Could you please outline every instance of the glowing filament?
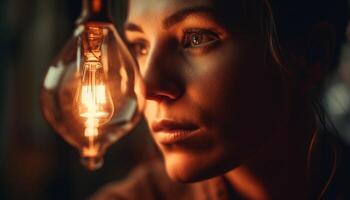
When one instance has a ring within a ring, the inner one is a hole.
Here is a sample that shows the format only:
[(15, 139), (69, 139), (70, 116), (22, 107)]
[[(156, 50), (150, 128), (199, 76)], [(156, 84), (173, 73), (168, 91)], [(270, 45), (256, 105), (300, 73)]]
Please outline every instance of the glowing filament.
[(94, 86), (88, 85), (89, 86), (84, 85), (86, 86), (82, 86), (82, 91), (81, 97), (82, 95), (81, 101), (82, 105), (86, 108), (86, 112), (82, 112), (80, 115), (81, 117), (90, 118), (99, 118), (104, 117), (108, 115), (109, 114), (102, 109), (105, 105), (107, 101), (106, 100), (106, 87), (103, 85), (98, 85)]
[(99, 151), (99, 143), (98, 139), (100, 127), (108, 122), (111, 118), (114, 112), (114, 106), (108, 86), (108, 82), (106, 80), (104, 68), (101, 62), (103, 56), (101, 48), (104, 40), (102, 28), (91, 26), (86, 27), (86, 32), (81, 39), (82, 43), (81, 53), (84, 59), (80, 65), (82, 68), (81, 75), (82, 75), (77, 93), (77, 97), (75, 101), (75, 108), (77, 116), (79, 117), (84, 127), (83, 135), (88, 140), (83, 149), (83, 155), (89, 157), (95, 157)]
[(86, 121), (86, 127), (84, 133), (85, 136), (88, 137), (94, 137), (98, 136), (98, 119), (92, 118), (88, 118)]

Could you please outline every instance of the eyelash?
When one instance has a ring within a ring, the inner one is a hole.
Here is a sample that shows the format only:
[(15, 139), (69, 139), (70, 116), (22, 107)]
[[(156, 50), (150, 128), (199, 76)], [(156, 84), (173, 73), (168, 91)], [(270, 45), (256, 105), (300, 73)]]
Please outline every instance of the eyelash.
[[(182, 38), (180, 44), (181, 44), (183, 49), (187, 51), (189, 51), (193, 53), (203, 53), (208, 50), (219, 42), (220, 40), (219, 34), (213, 31), (206, 29), (193, 28), (191, 29), (184, 29), (183, 31)], [(129, 47), (136, 58), (138, 58), (147, 55), (149, 46), (146, 40), (141, 39), (139, 40), (133, 41), (128, 43)]]
[(131, 41), (133, 42), (128, 42), (128, 45), (133, 55), (137, 58), (141, 57), (142, 56), (147, 55), (148, 51), (148, 48), (147, 41), (140, 39), (142, 40)]
[(190, 29), (188, 30), (184, 30), (183, 32), (182, 47), (186, 49), (197, 50), (201, 49), (202, 50), (208, 49), (208, 48), (213, 46), (213, 45), (218, 43), (220, 38), (218, 34), (213, 31), (205, 29)]

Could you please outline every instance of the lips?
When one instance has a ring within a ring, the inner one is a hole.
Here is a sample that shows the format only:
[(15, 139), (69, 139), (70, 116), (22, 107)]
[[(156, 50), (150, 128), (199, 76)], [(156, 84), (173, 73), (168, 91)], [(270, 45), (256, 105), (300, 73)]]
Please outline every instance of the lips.
[(198, 126), (192, 123), (188, 122), (181, 122), (169, 120), (163, 120), (156, 122), (152, 123), (152, 124), (151, 128), (154, 133), (155, 138), (159, 143), (164, 144), (169, 144), (180, 143), (190, 138), (196, 134), (198, 134), (201, 130)]

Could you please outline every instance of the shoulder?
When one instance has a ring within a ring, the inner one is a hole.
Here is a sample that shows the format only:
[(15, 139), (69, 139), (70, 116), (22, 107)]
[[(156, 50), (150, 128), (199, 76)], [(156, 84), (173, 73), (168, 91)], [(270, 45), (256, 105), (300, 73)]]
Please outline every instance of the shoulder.
[(132, 170), (125, 180), (120, 181), (109, 184), (103, 187), (94, 194), (89, 200), (123, 200), (140, 199), (149, 200), (164, 199), (168, 200), (183, 199), (195, 199), (195, 196), (201, 188), (201, 183), (193, 184), (183, 184), (170, 180), (166, 173), (162, 161), (156, 161), (149, 163), (143, 164), (139, 166)]

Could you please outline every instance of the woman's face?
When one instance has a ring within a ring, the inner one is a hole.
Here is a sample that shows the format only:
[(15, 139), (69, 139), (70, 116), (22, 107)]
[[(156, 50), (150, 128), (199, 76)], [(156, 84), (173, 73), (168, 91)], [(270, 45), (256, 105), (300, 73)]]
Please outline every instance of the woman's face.
[(239, 7), (243, 1), (232, 1), (196, 0), (130, 0), (129, 14), (125, 25), (126, 37), (139, 64), (140, 70), (145, 86), (144, 93), (146, 100), (145, 116), (154, 139), (163, 154), (167, 171), (172, 179), (184, 182), (191, 182), (214, 176), (225, 172), (252, 158), (263, 148), (265, 143), (283, 128), (286, 118), (286, 95), (282, 92), (284, 87), (281, 77), (280, 69), (272, 63), (264, 47), (265, 41), (258, 30), (259, 24), (251, 24), (254, 20), (241, 12)]

